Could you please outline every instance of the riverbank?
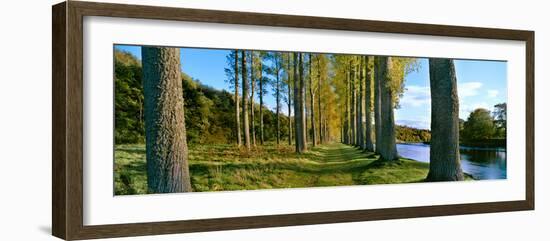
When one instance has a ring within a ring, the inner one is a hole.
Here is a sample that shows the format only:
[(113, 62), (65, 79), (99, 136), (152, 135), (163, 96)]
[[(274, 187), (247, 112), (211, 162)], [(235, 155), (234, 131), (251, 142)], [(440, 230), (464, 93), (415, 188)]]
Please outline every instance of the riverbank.
[[(507, 141), (506, 139), (488, 139), (486, 140), (478, 140), (460, 141), (459, 145), (462, 147), (473, 148), (504, 148), (505, 150)], [(418, 142), (421, 143), (426, 144), (430, 144), (429, 140), (424, 142)], [(398, 142), (404, 144), (411, 143), (415, 143), (413, 142)]]
[[(506, 164), (506, 148), (494, 148), (468, 147), (460, 146), (460, 152), (461, 164), (463, 172), (468, 173), (477, 180), (506, 179), (507, 175)], [(426, 163), (430, 163), (430, 145), (422, 143), (399, 143), (397, 146), (398, 153), (403, 157)]]
[[(274, 145), (259, 146), (250, 152), (236, 149), (233, 145), (198, 145), (189, 147), (189, 166), (193, 191), (197, 192), (212, 191), (246, 190), (286, 188), (340, 186), (423, 182), (429, 170), (429, 164), (405, 158), (390, 163), (378, 162), (378, 156), (373, 153), (365, 153), (353, 147), (338, 143), (333, 143), (313, 148), (305, 154), (294, 154), (294, 146), (282, 145), (278, 148)], [(146, 178), (145, 145), (117, 145), (115, 149), (115, 191), (116, 195), (133, 194), (145, 194), (147, 190)]]

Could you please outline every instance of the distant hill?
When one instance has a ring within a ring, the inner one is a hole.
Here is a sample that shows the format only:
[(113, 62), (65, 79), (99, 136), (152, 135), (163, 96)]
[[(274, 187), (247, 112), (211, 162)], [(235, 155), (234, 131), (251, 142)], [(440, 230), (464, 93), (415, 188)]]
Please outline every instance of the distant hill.
[(407, 126), (400, 125), (396, 125), (396, 137), (398, 141), (403, 142), (429, 142), (431, 139), (431, 133), (429, 130), (423, 129), (419, 129)]

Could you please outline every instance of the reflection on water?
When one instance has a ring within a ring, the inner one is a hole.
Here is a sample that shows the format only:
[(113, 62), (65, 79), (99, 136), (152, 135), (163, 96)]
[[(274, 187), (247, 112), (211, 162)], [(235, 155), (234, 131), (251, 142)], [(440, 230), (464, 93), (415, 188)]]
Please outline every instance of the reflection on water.
[[(462, 168), (464, 172), (470, 174), (476, 179), (482, 180), (487, 179), (506, 179), (506, 149), (502, 148), (479, 148), (461, 147), (460, 151)], [(427, 144), (408, 143), (406, 144), (397, 144), (397, 149), (400, 156), (423, 162), (429, 162), (430, 158), (430, 146)]]

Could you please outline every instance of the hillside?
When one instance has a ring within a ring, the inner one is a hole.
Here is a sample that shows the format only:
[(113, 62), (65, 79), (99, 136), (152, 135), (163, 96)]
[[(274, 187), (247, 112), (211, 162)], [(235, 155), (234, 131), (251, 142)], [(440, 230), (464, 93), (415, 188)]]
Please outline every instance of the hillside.
[[(185, 119), (188, 143), (213, 144), (226, 144), (235, 141), (235, 106), (232, 93), (222, 90), (218, 90), (200, 83), (201, 82), (182, 72), (183, 96), (185, 103)], [(127, 52), (115, 50), (114, 56), (115, 60), (115, 144), (125, 144), (144, 143), (143, 95), (141, 75), (141, 63), (136, 57)], [(263, 106), (264, 140), (269, 141), (275, 139), (275, 128), (276, 114)], [(281, 115), (281, 135), (283, 139), (288, 131), (288, 117)], [(254, 108), (257, 116), (253, 125), (259, 130), (259, 106), (256, 102)]]

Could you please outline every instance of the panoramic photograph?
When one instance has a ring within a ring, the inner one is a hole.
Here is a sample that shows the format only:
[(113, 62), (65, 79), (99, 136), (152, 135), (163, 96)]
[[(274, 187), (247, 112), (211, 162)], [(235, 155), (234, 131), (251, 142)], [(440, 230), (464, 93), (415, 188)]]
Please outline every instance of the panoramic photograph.
[(471, 182), (507, 179), (506, 140), (507, 61), (297, 52), (127, 45), (113, 45), (114, 69), (114, 195), (300, 188), (465, 181)]

